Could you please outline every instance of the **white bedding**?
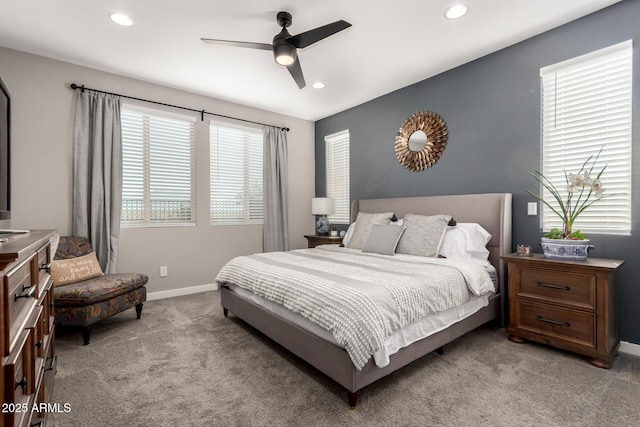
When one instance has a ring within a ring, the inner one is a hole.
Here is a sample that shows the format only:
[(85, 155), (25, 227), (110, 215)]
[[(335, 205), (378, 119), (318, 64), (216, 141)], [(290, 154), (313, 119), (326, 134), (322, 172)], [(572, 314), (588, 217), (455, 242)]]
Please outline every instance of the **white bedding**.
[[(401, 329), (396, 328), (383, 339), (367, 357), (372, 355), (377, 365), (383, 367), (389, 363), (389, 356), (396, 352), (401, 348), (443, 329), (488, 305), (488, 298), (495, 285), (488, 279), (470, 280), (479, 273), (477, 264), (472, 267), (449, 260), (428, 259), (409, 255), (397, 255), (393, 257), (375, 255), (371, 267), (379, 271), (378, 264), (392, 269), (384, 276), (378, 277), (379, 273), (364, 274), (375, 282), (387, 280), (397, 281), (399, 276), (413, 275), (414, 270), (423, 270), (429, 264), (454, 265), (466, 279), (468, 290), (464, 290), (465, 286), (463, 281), (463, 288), (454, 292), (456, 303), (451, 305), (450, 295), (443, 306), (443, 302), (432, 301), (427, 304), (434, 308), (427, 317), (419, 316), (409, 322), (404, 322)], [(228, 272), (229, 268), (219, 274), (218, 280), (228, 285), (230, 289), (250, 299), (277, 314), (329, 341), (342, 346), (329, 330), (281, 305), (255, 294), (251, 291), (231, 284), (229, 278), (234, 277), (238, 280), (249, 280), (255, 283), (264, 282), (265, 274), (270, 275), (273, 271), (266, 273), (266, 265), (277, 259), (280, 264), (282, 260), (276, 255), (260, 254), (260, 264), (250, 264), (251, 258), (243, 257), (241, 262)], [(355, 267), (349, 265), (363, 258), (359, 250), (333, 247), (320, 248), (330, 252), (340, 251), (345, 253), (341, 255), (340, 276), (355, 274), (349, 269), (357, 268), (359, 278), (363, 273), (361, 266)], [(322, 265), (326, 262), (321, 257), (305, 267), (325, 272), (333, 267), (333, 264)], [(302, 268), (298, 263), (305, 262), (303, 258), (311, 256), (310, 250), (295, 251), (301, 255), (290, 257), (289, 261), (295, 264), (295, 268)], [(490, 266), (487, 271), (483, 271), (484, 277), (495, 277), (495, 270)], [(294, 279), (290, 289), (298, 293), (303, 289), (299, 286), (293, 283), (302, 283)], [(320, 251), (325, 253), (324, 257), (336, 258), (326, 252)], [(365, 359), (358, 357), (360, 366)], [(328, 282), (323, 282), (323, 286), (327, 286)], [(254, 267), (248, 271), (247, 266)], [(445, 288), (440, 288), (439, 293)]]

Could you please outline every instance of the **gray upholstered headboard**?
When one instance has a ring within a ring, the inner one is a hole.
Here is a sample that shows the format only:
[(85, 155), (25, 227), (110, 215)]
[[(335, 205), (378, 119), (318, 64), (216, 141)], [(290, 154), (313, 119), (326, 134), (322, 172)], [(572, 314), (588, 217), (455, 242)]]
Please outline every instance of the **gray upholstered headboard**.
[(434, 196), (353, 200), (351, 211), (351, 222), (355, 222), (358, 212), (394, 212), (397, 217), (401, 218), (408, 213), (424, 215), (446, 214), (450, 215), (458, 222), (470, 222), (479, 223), (491, 234), (492, 238), (487, 246), (490, 252), (489, 260), (499, 273), (501, 291), (505, 296), (506, 272), (506, 264), (500, 260), (500, 256), (511, 252), (512, 238), (512, 195), (508, 193), (492, 193), (488, 194), (478, 194)]

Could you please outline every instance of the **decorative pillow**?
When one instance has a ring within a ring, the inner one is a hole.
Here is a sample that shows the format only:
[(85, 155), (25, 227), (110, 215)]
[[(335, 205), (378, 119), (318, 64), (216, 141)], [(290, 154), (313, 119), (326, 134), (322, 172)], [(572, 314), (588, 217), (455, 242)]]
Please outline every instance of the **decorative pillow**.
[(370, 233), (373, 224), (389, 224), (390, 220), (393, 215), (393, 212), (381, 213), (371, 213), (359, 212), (357, 216), (354, 229), (353, 234), (346, 247), (356, 249), (362, 249)]
[(369, 236), (362, 249), (363, 252), (375, 253), (385, 255), (394, 255), (396, 247), (405, 229), (404, 226), (391, 225), (373, 224)]
[(344, 247), (348, 247), (348, 244), (351, 239), (352, 238), (355, 227), (355, 222), (350, 224), (342, 241), (342, 243)]
[(447, 230), (447, 225), (452, 218), (450, 215), (437, 215), (427, 216), (411, 214), (406, 214), (403, 219), (403, 224), (406, 229), (400, 240), (396, 249), (396, 253), (406, 254), (430, 257), (437, 257), (445, 234)]
[(55, 260), (51, 262), (50, 273), (54, 282), (54, 286), (61, 286), (78, 282), (92, 278), (104, 275), (97, 260), (95, 252), (92, 252), (84, 256), (60, 260)]
[(477, 261), (482, 264), (488, 263), (489, 251), (486, 246), (491, 239), (491, 235), (480, 225), (476, 223), (458, 223), (456, 226), (448, 227), (439, 254), (447, 258)]

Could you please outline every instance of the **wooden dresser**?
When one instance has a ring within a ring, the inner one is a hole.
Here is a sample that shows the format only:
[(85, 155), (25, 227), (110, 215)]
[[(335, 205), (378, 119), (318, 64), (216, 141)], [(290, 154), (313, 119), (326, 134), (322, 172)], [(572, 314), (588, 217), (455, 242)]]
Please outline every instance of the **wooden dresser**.
[(604, 368), (610, 368), (612, 359), (617, 353), (619, 345), (614, 288), (614, 277), (616, 271), (625, 261), (592, 258), (579, 262), (553, 260), (544, 258), (542, 254), (534, 254), (530, 258), (512, 254), (501, 257), (508, 265), (509, 324), (507, 330), (510, 340), (519, 343), (529, 340), (553, 346), (588, 356), (593, 365)]
[(52, 257), (50, 240), (56, 233), (52, 230), (34, 230), (26, 234), (1, 235), (9, 240), (0, 244), (0, 274), (2, 289), (0, 296), (0, 350), (2, 354), (2, 368), (0, 375), (3, 386), (0, 390), (2, 397), (2, 426), (45, 426), (47, 413), (53, 409), (46, 404), (50, 402), (56, 368), (52, 282), (49, 272), (49, 268)]

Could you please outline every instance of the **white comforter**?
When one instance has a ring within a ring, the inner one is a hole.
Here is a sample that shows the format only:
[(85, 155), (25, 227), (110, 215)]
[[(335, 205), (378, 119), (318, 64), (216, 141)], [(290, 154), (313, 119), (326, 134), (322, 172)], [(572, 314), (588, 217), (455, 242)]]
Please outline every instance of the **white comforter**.
[(335, 246), (323, 246), (313, 249), (259, 254), (235, 258), (222, 268), (216, 280), (221, 284), (232, 283), (300, 314), (321, 327), (331, 332), (338, 343), (346, 349), (357, 369), (361, 369), (375, 352), (381, 349), (385, 340), (396, 331), (429, 315), (450, 309), (468, 301), (470, 295), (487, 295), (494, 292), (494, 285), (484, 267), (471, 263), (463, 263), (450, 260), (397, 255), (387, 256), (363, 253)]

